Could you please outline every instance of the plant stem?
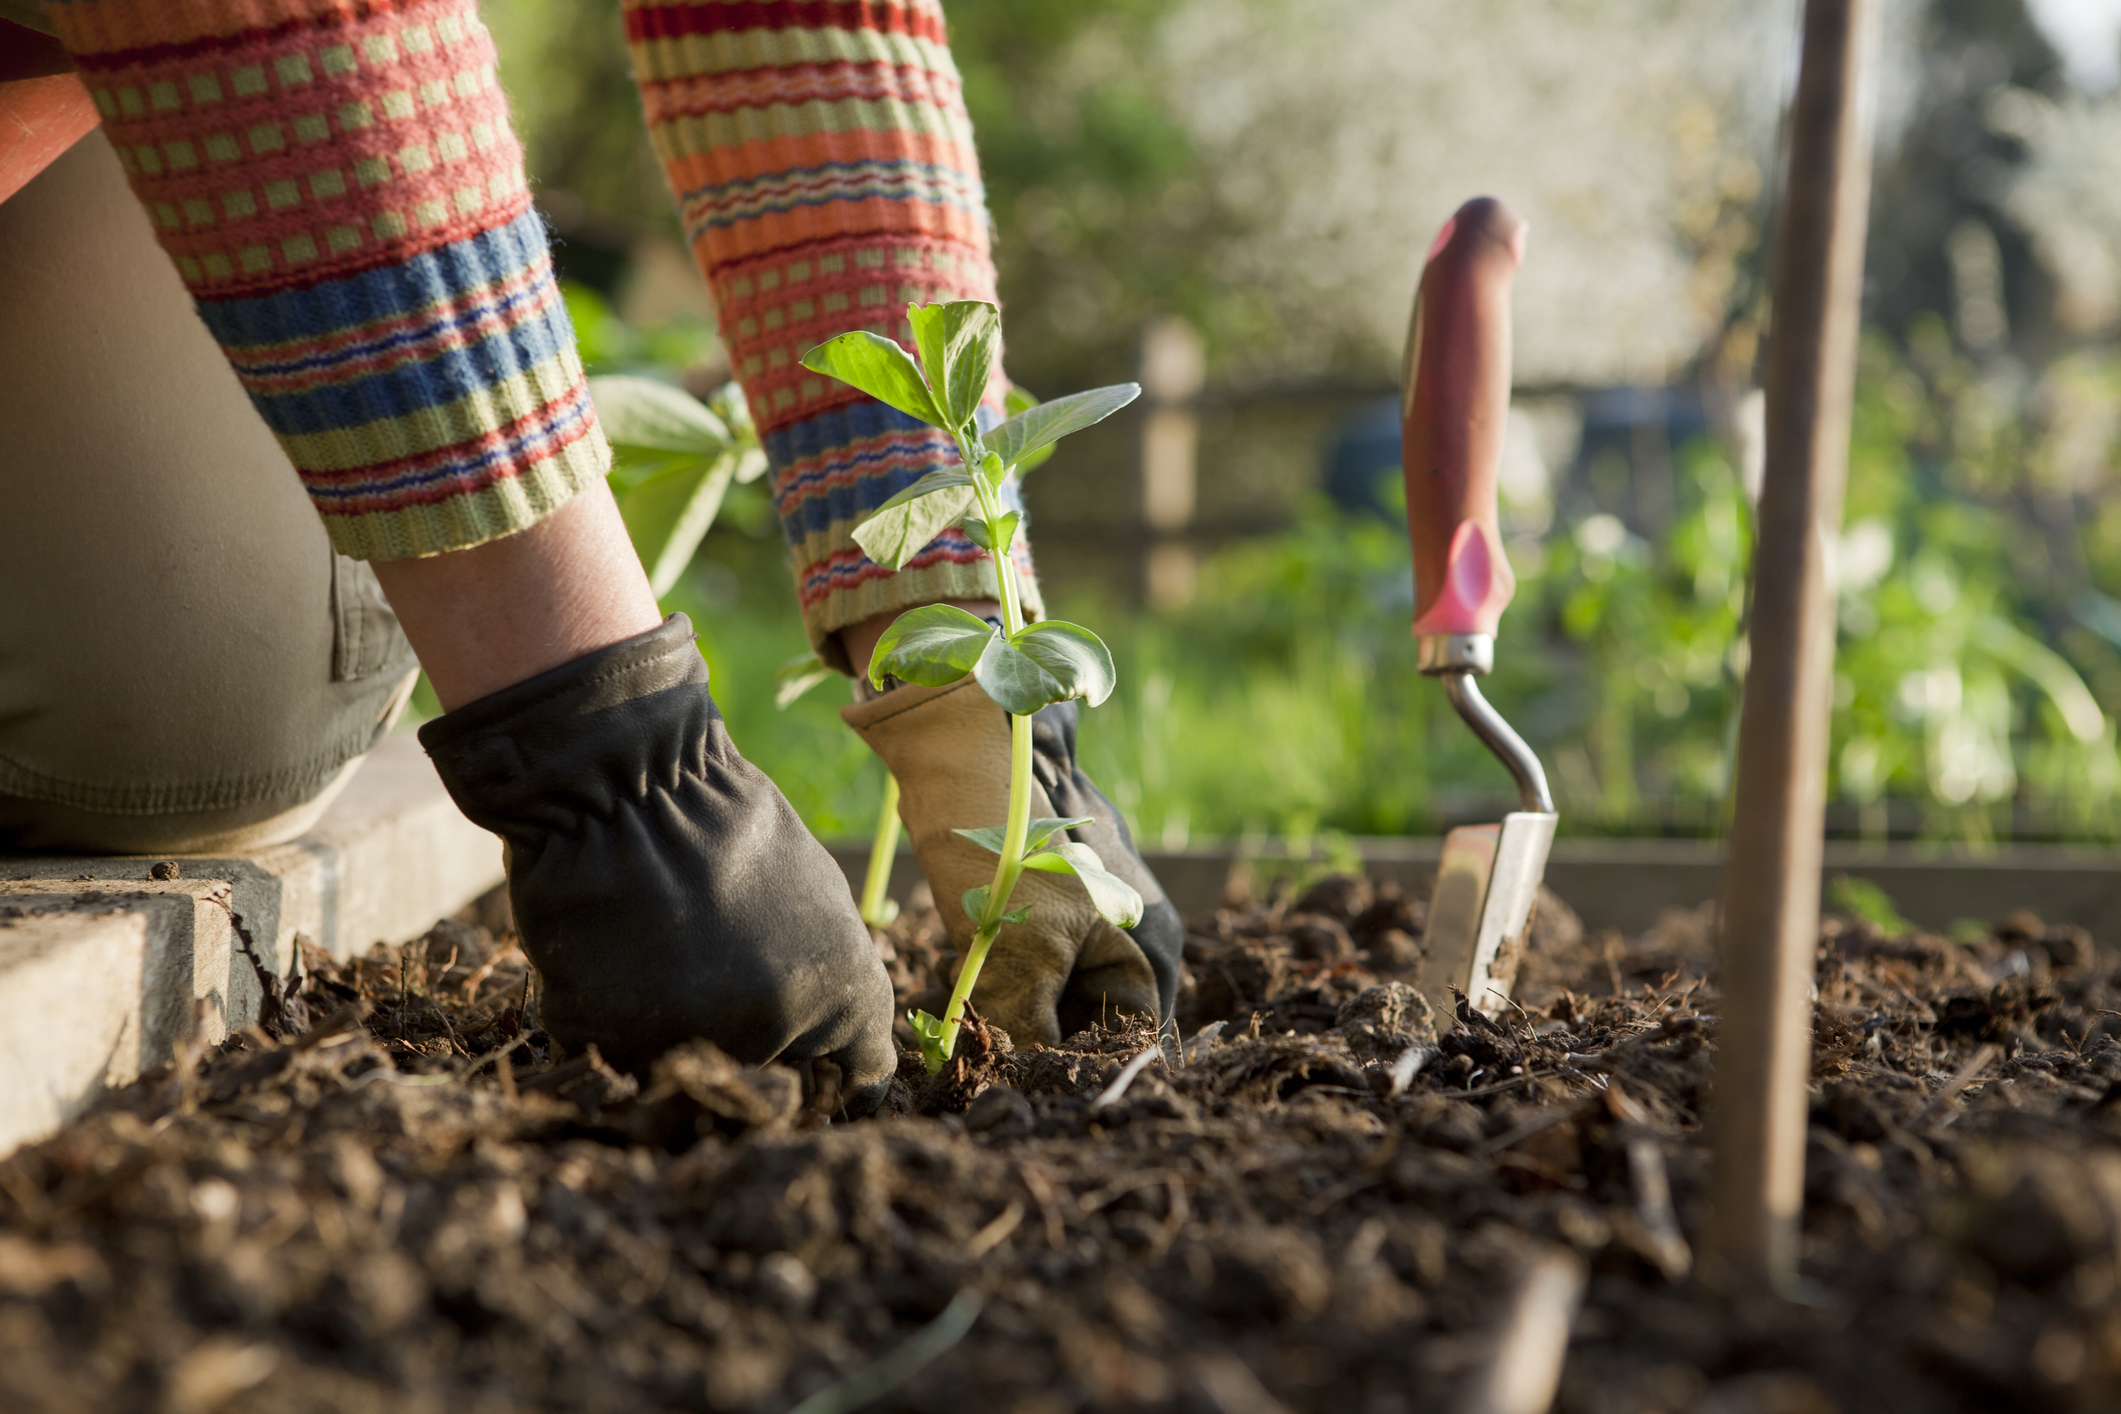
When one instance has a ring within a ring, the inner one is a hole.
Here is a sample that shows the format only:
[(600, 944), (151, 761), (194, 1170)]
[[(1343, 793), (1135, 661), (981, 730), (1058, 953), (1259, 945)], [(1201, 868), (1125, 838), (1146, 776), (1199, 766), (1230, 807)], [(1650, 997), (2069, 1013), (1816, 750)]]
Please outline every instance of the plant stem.
[(872, 926), (880, 927), (891, 921), (886, 915), (889, 880), (900, 831), (898, 811), (900, 789), (896, 778), (887, 771), (882, 806), (874, 838), (859, 909), (863, 920)]
[[(1032, 726), (1030, 717), (1011, 714), (1011, 769), (1007, 819), (1003, 843), (984, 909), (943, 1018), (941, 1053), (947, 1058), (953, 1054), (966, 1003), (999, 930), (1013, 890), (1021, 874), (1028, 830), (1032, 774)], [(1012, 636), (1023, 628), (1021, 605), (1013, 571), (1013, 534), (989, 552), (994, 558), (1006, 633)], [(999, 505), (983, 483), (976, 490), (982, 514), (992, 525), (1000, 520)]]

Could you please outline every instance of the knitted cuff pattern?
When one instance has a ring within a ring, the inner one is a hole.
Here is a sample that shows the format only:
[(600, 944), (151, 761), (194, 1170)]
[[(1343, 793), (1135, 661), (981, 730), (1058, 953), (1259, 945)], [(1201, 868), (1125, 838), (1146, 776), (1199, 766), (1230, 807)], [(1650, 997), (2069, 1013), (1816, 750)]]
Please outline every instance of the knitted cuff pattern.
[[(998, 593), (991, 561), (958, 530), (947, 530), (896, 575), (866, 558), (852, 539), (853, 527), (892, 495), (957, 458), (947, 436), (801, 366), (801, 353), (842, 333), (865, 328), (913, 346), (907, 304), (996, 297), (983, 188), (938, 0), (624, 0), (626, 28), (649, 129), (694, 254), (712, 289), (725, 341), (774, 469), (777, 507), (793, 557), (798, 594), (813, 647), (842, 670), (835, 632), (874, 614), (943, 598), (990, 598)], [(1016, 563), (1028, 613), (1042, 612), (1028, 549), (1020, 547)], [(1000, 416), (1000, 380), (983, 415)]]
[(610, 454), (595, 417), (495, 71), (493, 47), (471, 0), (410, 0), (356, 5), (330, 0), (54, 0), (50, 12), (88, 87), (135, 192), (251, 399), (292, 459), (338, 550), (355, 558), (394, 559), (462, 548), (526, 528), (606, 472)]

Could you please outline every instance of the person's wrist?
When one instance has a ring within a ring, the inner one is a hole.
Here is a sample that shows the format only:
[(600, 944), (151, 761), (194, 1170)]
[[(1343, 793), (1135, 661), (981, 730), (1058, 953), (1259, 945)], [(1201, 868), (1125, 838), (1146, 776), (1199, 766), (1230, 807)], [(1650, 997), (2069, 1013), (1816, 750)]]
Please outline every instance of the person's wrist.
[(608, 488), (598, 483), (525, 531), (465, 549), (419, 559), (372, 562), (372, 566), (445, 710), (455, 708), (655, 628), (663, 618)]

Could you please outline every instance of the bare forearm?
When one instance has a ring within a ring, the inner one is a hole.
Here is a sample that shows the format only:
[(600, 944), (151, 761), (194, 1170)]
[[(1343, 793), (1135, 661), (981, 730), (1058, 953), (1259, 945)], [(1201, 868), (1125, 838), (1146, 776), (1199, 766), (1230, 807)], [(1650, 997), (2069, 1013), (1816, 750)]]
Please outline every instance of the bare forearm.
[(526, 531), (467, 549), (421, 558), (372, 562), (374, 568), (445, 709), (449, 710), (657, 626), (662, 617), (607, 487), (593, 486)]

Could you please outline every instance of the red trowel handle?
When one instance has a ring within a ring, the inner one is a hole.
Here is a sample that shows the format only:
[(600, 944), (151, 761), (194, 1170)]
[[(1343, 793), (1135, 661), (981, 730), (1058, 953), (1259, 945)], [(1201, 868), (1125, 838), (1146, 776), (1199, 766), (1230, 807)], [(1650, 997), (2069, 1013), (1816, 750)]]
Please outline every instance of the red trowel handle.
[(1515, 587), (1498, 532), (1497, 477), (1511, 385), (1510, 285), (1523, 256), (1528, 226), (1501, 202), (1484, 196), (1465, 203), (1445, 226), (1430, 250), (1416, 298), (1406, 357), (1403, 403), (1403, 464), (1416, 590), (1415, 636), (1493, 634)]

